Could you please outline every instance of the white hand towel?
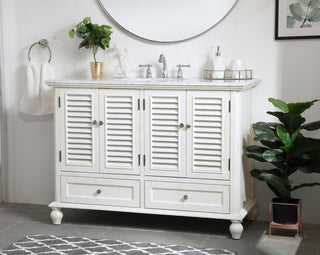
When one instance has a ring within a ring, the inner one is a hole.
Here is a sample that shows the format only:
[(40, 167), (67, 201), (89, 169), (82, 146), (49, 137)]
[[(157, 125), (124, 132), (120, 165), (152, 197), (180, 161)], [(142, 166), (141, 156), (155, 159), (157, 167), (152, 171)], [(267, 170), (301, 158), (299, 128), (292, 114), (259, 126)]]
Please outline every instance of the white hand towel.
[(42, 115), (49, 114), (53, 112), (53, 89), (47, 86), (44, 82), (45, 80), (54, 79), (53, 69), (49, 63), (41, 64), (30, 61), (27, 67), (27, 73), (26, 82), (23, 96), (20, 102), (20, 111), (27, 114), (36, 115)]

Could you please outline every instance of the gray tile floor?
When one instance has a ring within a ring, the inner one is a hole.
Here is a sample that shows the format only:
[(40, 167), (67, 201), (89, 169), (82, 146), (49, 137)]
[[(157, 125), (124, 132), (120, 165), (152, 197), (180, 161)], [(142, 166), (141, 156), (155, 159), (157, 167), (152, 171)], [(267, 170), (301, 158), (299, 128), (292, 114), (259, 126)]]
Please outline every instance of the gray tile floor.
[(56, 226), (52, 225), (49, 216), (50, 210), (45, 206), (13, 204), (8, 204), (4, 205), (0, 205), (0, 250), (29, 234), (51, 234), (61, 236), (78, 236), (94, 238), (99, 238), (118, 239), (126, 241), (141, 241), (154, 242), (166, 244), (178, 244), (189, 245), (197, 247), (203, 247), (222, 248), (234, 251), (241, 255), (289, 255), (293, 254), (314, 255), (320, 255), (320, 225), (303, 225), (303, 238), (299, 240), (271, 239), (265, 234), (268, 227), (268, 222), (250, 221), (244, 221), (244, 232), (241, 240), (232, 240), (228, 231), (229, 225), (229, 221), (194, 218), (164, 216), (120, 213), (97, 211), (63, 209), (64, 215), (63, 224)]

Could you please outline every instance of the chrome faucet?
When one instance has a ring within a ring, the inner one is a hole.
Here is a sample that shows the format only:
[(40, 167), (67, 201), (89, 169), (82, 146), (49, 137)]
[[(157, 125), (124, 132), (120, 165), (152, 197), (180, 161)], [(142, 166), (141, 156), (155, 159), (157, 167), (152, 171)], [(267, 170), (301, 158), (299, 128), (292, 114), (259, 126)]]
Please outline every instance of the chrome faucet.
[(168, 74), (167, 65), (166, 59), (164, 55), (165, 54), (161, 54), (159, 58), (159, 63), (163, 63), (162, 72), (162, 78), (168, 78)]

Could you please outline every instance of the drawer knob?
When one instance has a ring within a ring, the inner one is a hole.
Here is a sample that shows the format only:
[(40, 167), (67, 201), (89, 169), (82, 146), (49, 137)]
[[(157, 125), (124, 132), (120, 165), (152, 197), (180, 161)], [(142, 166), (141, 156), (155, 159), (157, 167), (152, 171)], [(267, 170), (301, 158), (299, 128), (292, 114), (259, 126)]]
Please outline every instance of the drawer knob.
[(188, 124), (186, 126), (187, 130), (189, 128), (191, 128), (191, 126), (192, 125)]
[(185, 200), (189, 199), (188, 198), (188, 195), (184, 195), (183, 198)]
[(104, 122), (103, 121), (99, 121), (99, 124), (100, 126), (104, 124)]
[(184, 124), (182, 123), (180, 123), (179, 126), (179, 128), (184, 128)]
[(101, 194), (102, 192), (99, 188), (96, 192), (97, 194)]
[(97, 123), (97, 120), (93, 120), (92, 123), (94, 125), (98, 124)]

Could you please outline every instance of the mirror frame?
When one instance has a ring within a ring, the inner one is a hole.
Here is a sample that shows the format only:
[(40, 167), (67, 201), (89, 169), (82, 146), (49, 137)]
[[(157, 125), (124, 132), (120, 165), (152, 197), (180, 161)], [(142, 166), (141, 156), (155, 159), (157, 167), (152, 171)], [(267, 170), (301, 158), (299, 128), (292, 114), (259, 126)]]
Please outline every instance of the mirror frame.
[(181, 39), (182, 40), (169, 40), (171, 41), (163, 40), (155, 40), (144, 37), (136, 34), (128, 30), (117, 22), (112, 16), (106, 9), (104, 5), (102, 4), (101, 0), (97, 0), (100, 6), (109, 19), (119, 28), (133, 36), (150, 42), (163, 43), (173, 43), (186, 41), (191, 39), (195, 38), (204, 34), (210, 30), (224, 20), (234, 8), (236, 5), (238, 1), (239, 0), (236, 0), (228, 12), (217, 22), (205, 30), (195, 34), (195, 35)]

